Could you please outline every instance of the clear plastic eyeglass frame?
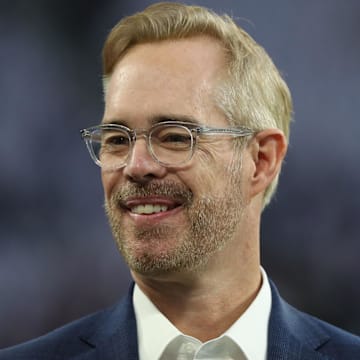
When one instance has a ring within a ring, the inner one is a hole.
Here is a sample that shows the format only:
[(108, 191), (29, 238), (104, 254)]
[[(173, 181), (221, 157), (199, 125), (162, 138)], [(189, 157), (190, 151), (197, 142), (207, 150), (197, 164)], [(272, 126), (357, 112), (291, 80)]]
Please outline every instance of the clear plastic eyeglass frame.
[[(245, 127), (227, 128), (218, 128), (203, 126), (189, 122), (171, 121), (164, 121), (154, 125), (149, 129), (131, 129), (125, 126), (117, 124), (103, 124), (91, 127), (81, 130), (81, 135), (86, 144), (91, 157), (96, 164), (105, 170), (118, 170), (126, 165), (136, 140), (141, 136), (145, 137), (148, 152), (156, 162), (165, 167), (171, 167), (182, 166), (192, 159), (197, 143), (197, 138), (203, 136), (216, 136), (245, 137), (252, 136), (256, 131)], [(111, 154), (107, 158), (104, 154)], [(101, 157), (106, 158), (106, 160), (101, 160)]]

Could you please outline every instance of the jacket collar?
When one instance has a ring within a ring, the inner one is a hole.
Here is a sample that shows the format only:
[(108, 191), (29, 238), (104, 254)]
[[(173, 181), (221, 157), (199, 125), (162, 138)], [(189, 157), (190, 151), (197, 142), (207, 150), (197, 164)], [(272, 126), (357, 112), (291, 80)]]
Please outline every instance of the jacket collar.
[(93, 349), (84, 354), (75, 358), (77, 360), (92, 360), (96, 359), (107, 360), (119, 360), (138, 359), (138, 350), (136, 322), (132, 300), (132, 296), (134, 284), (132, 284), (127, 295), (116, 305), (112, 308), (103, 311), (101, 315), (100, 321), (94, 321), (94, 328), (90, 327), (87, 331), (80, 336), (80, 340)]
[(268, 336), (268, 360), (281, 360), (285, 359), (300, 360), (308, 359), (315, 360), (330, 360), (330, 358), (318, 352), (317, 349), (324, 344), (330, 339), (327, 333), (314, 322), (309, 320), (309, 316), (297, 310), (285, 302), (280, 296), (274, 284), (270, 281), (272, 293), (272, 308), (269, 325)]

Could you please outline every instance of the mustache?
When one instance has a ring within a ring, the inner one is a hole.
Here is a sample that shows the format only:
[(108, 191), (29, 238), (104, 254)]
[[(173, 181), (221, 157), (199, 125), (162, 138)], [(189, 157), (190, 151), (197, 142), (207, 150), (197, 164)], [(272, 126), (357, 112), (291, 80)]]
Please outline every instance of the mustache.
[(162, 181), (150, 182), (145, 184), (135, 183), (128, 183), (123, 186), (119, 187), (120, 188), (112, 193), (110, 200), (110, 204), (118, 204), (124, 202), (130, 198), (139, 198), (151, 196), (162, 196), (173, 199), (182, 203), (187, 204), (191, 203), (193, 198), (193, 194), (189, 188), (182, 184), (171, 180)]

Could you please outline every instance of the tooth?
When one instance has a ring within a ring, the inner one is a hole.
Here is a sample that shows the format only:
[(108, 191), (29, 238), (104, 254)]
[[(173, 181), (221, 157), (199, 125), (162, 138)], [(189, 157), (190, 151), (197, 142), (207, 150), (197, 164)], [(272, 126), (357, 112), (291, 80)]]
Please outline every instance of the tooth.
[(168, 207), (165, 205), (158, 205), (146, 204), (144, 205), (138, 205), (132, 208), (131, 210), (133, 213), (140, 214), (149, 214), (167, 211)]
[(152, 214), (150, 213), (154, 212), (154, 206), (149, 204), (146, 204), (144, 207), (144, 211), (142, 211), (146, 214)]
[(131, 211), (134, 213), (135, 213), (139, 214), (144, 212), (144, 206), (142, 205), (137, 205), (139, 206), (135, 206), (134, 209), (133, 207)]

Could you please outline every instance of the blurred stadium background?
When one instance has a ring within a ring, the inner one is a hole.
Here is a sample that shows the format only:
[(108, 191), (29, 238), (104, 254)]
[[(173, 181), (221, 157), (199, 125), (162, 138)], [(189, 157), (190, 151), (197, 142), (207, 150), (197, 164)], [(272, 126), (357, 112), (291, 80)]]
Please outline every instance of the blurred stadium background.
[[(102, 115), (101, 62), (100, 52), (107, 33), (120, 18), (144, 7), (154, 1), (46, 0), (0, 0), (0, 202), (0, 347), (5, 347), (40, 335), (69, 321), (113, 303), (127, 291), (130, 276), (115, 247), (102, 209), (103, 197), (98, 167), (92, 163), (80, 138), (80, 129), (100, 122)], [(262, 227), (263, 265), (286, 299), (297, 307), (360, 335), (359, 285), (360, 259), (359, 135), (360, 73), (360, 2), (356, 0), (297, 1), (275, 0), (202, 1), (196, 3), (230, 14), (267, 50), (286, 78), (294, 98), (295, 114), (289, 152), (276, 198), (264, 214)]]

